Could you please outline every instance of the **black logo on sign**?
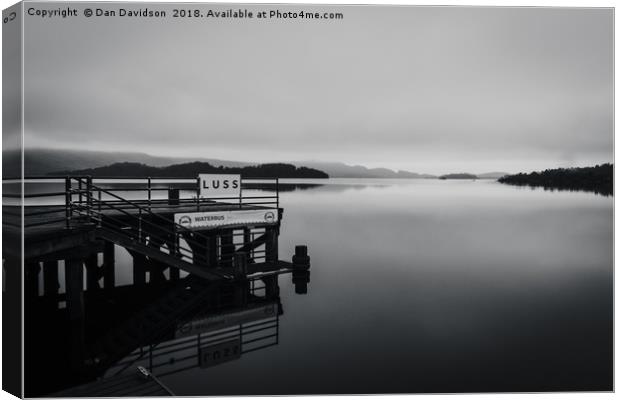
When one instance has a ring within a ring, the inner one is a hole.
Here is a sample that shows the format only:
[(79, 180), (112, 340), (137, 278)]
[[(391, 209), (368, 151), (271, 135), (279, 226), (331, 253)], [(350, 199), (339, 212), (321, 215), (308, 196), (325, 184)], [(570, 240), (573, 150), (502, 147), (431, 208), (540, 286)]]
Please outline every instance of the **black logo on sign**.
[(191, 218), (188, 216), (184, 216), (179, 219), (179, 224), (183, 226), (190, 226), (191, 224)]
[(270, 222), (274, 222), (275, 218), (275, 214), (272, 212), (266, 212), (264, 216), (265, 221)]

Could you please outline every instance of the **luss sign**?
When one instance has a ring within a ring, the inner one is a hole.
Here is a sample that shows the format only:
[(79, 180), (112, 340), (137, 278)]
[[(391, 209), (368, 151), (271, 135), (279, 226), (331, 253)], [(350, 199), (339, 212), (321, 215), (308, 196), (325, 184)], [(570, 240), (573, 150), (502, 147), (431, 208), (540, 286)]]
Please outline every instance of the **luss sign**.
[(199, 196), (204, 198), (219, 197), (239, 197), (241, 193), (241, 176), (237, 174), (199, 174)]

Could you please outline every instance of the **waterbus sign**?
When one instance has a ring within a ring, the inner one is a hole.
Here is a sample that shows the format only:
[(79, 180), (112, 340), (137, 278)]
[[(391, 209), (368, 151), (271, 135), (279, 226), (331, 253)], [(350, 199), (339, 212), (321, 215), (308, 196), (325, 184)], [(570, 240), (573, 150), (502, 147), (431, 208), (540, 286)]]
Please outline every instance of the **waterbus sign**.
[(278, 210), (274, 209), (264, 209), (260, 210), (241, 210), (219, 211), (184, 213), (174, 213), (174, 220), (175, 224), (180, 225), (188, 229), (196, 229), (223, 226), (242, 224), (268, 224), (278, 222)]
[(199, 196), (204, 198), (223, 197), (239, 197), (241, 194), (241, 176), (238, 174), (199, 174)]

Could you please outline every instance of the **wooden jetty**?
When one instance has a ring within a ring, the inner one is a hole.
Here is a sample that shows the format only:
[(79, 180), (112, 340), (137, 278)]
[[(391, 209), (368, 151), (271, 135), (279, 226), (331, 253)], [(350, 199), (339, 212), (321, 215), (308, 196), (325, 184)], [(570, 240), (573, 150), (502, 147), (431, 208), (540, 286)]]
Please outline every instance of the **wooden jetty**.
[[(256, 280), (264, 281), (267, 288), (276, 288), (279, 274), (292, 273), (297, 293), (306, 293), (309, 277), (309, 259), (306, 246), (297, 246), (291, 261), (279, 260), (278, 239), (283, 212), (280, 206), (278, 179), (242, 179), (238, 197), (201, 198), (199, 184), (195, 178), (94, 178), (87, 176), (49, 177), (27, 177), (18, 182), (26, 191), (17, 193), (5, 189), (3, 195), (3, 251), (8, 293), (11, 282), (23, 281), (24, 315), (39, 315), (42, 308), (51, 316), (61, 313), (66, 319), (72, 348), (69, 356), (73, 371), (87, 381), (99, 375), (145, 339), (144, 332), (159, 332), (204, 296), (208, 296), (213, 285), (247, 285)], [(87, 305), (97, 303), (93, 299), (117, 302), (121, 299), (116, 277), (119, 268), (131, 268), (132, 288), (156, 288), (167, 288), (164, 295), (159, 294), (146, 309), (109, 329), (93, 343), (85, 340)], [(265, 214), (265, 219), (242, 220), (198, 227), (179, 223), (178, 215), (193, 214), (238, 213)], [(130, 265), (117, 265), (116, 253), (121, 247), (133, 257)], [(24, 327), (26, 339), (43, 327), (27, 319)], [(265, 193), (246, 190), (258, 184), (268, 185), (270, 191)], [(64, 270), (64, 289), (61, 293), (59, 278)], [(26, 374), (30, 368), (26, 362)]]
[[(211, 199), (201, 198), (192, 178), (158, 178), (126, 179), (131, 184), (119, 184), (124, 179), (115, 179), (113, 184), (99, 184), (106, 179), (94, 179), (90, 177), (36, 177), (24, 180), (26, 188), (37, 182), (64, 182), (64, 191), (38, 191), (24, 194), (24, 200), (63, 199), (62, 204), (25, 205), (22, 218), (20, 206), (3, 206), (4, 228), (6, 234), (23, 232), (24, 238), (25, 289), (38, 292), (38, 276), (42, 270), (44, 291), (53, 293), (57, 290), (58, 262), (64, 260), (68, 301), (78, 301), (80, 283), (85, 272), (89, 288), (114, 287), (115, 245), (125, 248), (133, 257), (133, 275), (135, 284), (145, 284), (148, 274), (150, 282), (165, 279), (178, 279), (179, 271), (185, 271), (211, 281), (238, 279), (249, 274), (271, 274), (294, 269), (293, 263), (279, 260), (277, 242), (283, 210), (279, 206), (278, 179), (272, 179), (270, 183), (276, 190), (266, 196), (248, 196), (241, 193), (239, 197)], [(268, 220), (191, 229), (174, 222), (175, 214), (220, 211), (265, 211), (278, 216)], [(5, 257), (20, 257), (9, 247), (5, 249)], [(191, 198), (183, 198), (179, 193), (197, 193)], [(167, 198), (159, 198), (154, 195), (166, 191)], [(132, 199), (121, 196), (128, 193), (132, 193)]]

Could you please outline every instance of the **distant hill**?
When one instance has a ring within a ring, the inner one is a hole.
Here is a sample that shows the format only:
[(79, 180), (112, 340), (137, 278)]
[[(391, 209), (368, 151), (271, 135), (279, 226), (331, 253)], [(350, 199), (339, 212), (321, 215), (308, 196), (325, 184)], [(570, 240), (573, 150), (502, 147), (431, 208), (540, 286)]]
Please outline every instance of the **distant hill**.
[(443, 180), (450, 179), (463, 179), (465, 180), (478, 179), (478, 176), (474, 175), (475, 174), (463, 173), (454, 173), (450, 174), (442, 175), (438, 178)]
[(396, 171), (385, 168), (369, 168), (358, 165), (353, 166), (338, 162), (328, 162), (304, 161), (302, 162), (292, 162), (293, 164), (298, 165), (302, 164), (309, 167), (318, 169), (326, 172), (333, 178), (407, 178), (411, 179), (430, 178), (436, 178), (436, 175), (422, 174), (402, 170)]
[[(196, 161), (206, 162), (212, 165), (231, 167), (247, 166), (251, 163), (246, 163), (214, 159), (202, 158), (161, 157), (137, 152), (109, 152), (99, 151), (44, 149), (35, 148), (26, 150), (25, 155), (25, 175), (46, 175), (54, 171), (61, 171), (77, 170), (100, 167), (122, 162), (136, 163), (159, 167)], [(3, 170), (7, 170), (13, 165), (19, 164), (19, 151), (4, 151), (3, 156)], [(20, 174), (17, 172), (12, 175)]]
[[(213, 166), (236, 167), (250, 166), (254, 163), (206, 158), (192, 158), (153, 156), (145, 153), (135, 152), (114, 152), (33, 148), (25, 151), (25, 175), (46, 175), (54, 171), (70, 171), (90, 169), (125, 162), (141, 164), (154, 167), (161, 167), (198, 161), (208, 163)], [(303, 166), (323, 171), (331, 177), (342, 178), (437, 178), (433, 175), (422, 174), (406, 171), (395, 171), (384, 168), (368, 168), (361, 166), (352, 166), (338, 162), (291, 161), (286, 163), (299, 167)], [(19, 163), (19, 152), (3, 152), (3, 168), (6, 174), (10, 171), (10, 167)], [(10, 174), (18, 175), (18, 171)]]
[(503, 172), (489, 172), (487, 173), (477, 174), (477, 177), (480, 179), (497, 179), (507, 175), (509, 175), (509, 173)]
[(89, 175), (95, 177), (146, 177), (150, 176), (155, 177), (192, 177), (202, 173), (240, 174), (244, 177), (268, 177), (291, 178), (329, 178), (328, 174), (312, 168), (302, 167), (297, 167), (291, 164), (278, 163), (239, 167), (231, 167), (215, 166), (205, 162), (195, 162), (171, 165), (164, 167), (155, 167), (138, 163), (123, 162), (101, 167), (77, 170), (69, 170), (52, 172), (48, 175)]
[(591, 167), (550, 169), (540, 172), (534, 172), (527, 174), (523, 173), (502, 177), (498, 181), (502, 183), (523, 186), (542, 187), (550, 189), (592, 191), (600, 194), (609, 195), (613, 195), (613, 164), (608, 163)]

